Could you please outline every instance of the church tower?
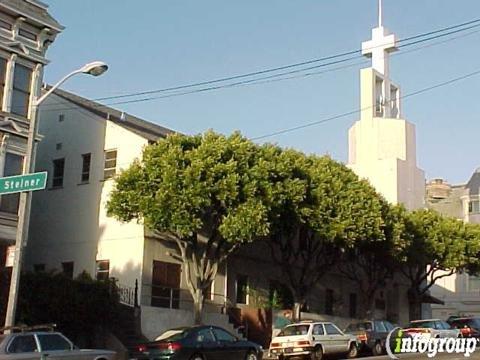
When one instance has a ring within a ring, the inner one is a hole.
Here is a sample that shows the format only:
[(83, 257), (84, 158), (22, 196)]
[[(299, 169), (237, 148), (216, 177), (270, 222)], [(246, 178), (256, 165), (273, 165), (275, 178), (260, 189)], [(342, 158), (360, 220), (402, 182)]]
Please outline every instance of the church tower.
[(372, 30), (372, 40), (362, 43), (362, 54), (372, 59), (372, 66), (361, 70), (361, 112), (360, 119), (349, 130), (349, 154), (348, 165), (359, 177), (367, 179), (389, 202), (394, 204), (401, 203), (411, 210), (424, 207), (425, 181), (424, 172), (417, 167), (416, 152), (415, 126), (402, 118), (400, 88), (390, 80), (389, 67), (389, 58), (391, 53), (397, 50), (397, 38), (383, 26), (382, 0), (379, 0), (379, 7), (378, 26)]

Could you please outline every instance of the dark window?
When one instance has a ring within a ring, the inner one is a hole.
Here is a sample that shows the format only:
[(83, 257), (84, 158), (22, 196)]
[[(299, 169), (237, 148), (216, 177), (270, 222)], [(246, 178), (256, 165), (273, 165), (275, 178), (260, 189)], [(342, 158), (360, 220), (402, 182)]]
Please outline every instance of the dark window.
[(59, 114), (58, 120), (59, 122), (63, 122), (65, 119), (65, 115), (63, 114)]
[(349, 299), (349, 314), (350, 318), (355, 318), (357, 314), (357, 294), (353, 293), (351, 293)]
[(60, 158), (62, 159), (57, 159), (53, 161), (53, 174), (52, 187), (61, 187), (63, 186), (64, 174), (65, 158)]
[(477, 214), (480, 213), (480, 200), (473, 200), (469, 202), (469, 213), (473, 214)]
[(324, 335), (324, 331), (323, 326), (324, 325), (318, 324), (314, 326), (313, 331), (313, 335)]
[(96, 276), (97, 280), (104, 281), (108, 280), (109, 278), (109, 260), (100, 260), (96, 262)]
[(57, 143), (56, 146), (56, 150), (61, 150), (63, 145), (61, 144), (63, 143)]
[(325, 314), (329, 315), (333, 315), (333, 300), (334, 294), (332, 289), (326, 289), (325, 298)]
[(88, 182), (89, 180), (90, 174), (91, 154), (89, 153), (82, 155), (82, 167), (81, 182)]
[(325, 330), (328, 336), (329, 335), (341, 335), (341, 333), (339, 329), (337, 328), (332, 324), (327, 323), (326, 325), (325, 323)]
[(236, 340), (236, 338), (232, 335), (226, 331), (222, 329), (218, 328), (213, 328), (213, 331), (218, 342), (232, 342)]
[(34, 272), (44, 272), (46, 268), (45, 264), (34, 264)]
[(58, 334), (48, 334), (40, 335), (39, 333), (38, 338), (40, 345), (42, 351), (47, 351), (72, 350), (72, 345), (64, 337)]
[(117, 150), (106, 150), (105, 153), (104, 177), (104, 179), (108, 179), (113, 177), (114, 176), (116, 172), (117, 158)]
[(236, 284), (236, 303), (239, 304), (247, 304), (248, 284), (248, 276), (244, 275), (237, 275)]
[[(23, 170), (23, 156), (18, 155), (10, 153), (6, 154), (5, 162), (4, 175), (5, 177), (10, 176), (18, 175), (22, 174)], [(14, 194), (1, 195), (0, 206), (0, 211), (12, 214), (17, 214), (18, 210), (20, 194), (15, 192)]]
[(37, 39), (37, 35), (31, 32), (24, 29), (19, 29), (18, 34), (21, 36), (30, 40), (36, 41)]
[(376, 299), (375, 302), (375, 308), (381, 310), (385, 310), (386, 308), (386, 304), (385, 300), (381, 299)]
[(2, 107), (1, 104), (3, 103), (3, 99), (5, 84), (6, 76), (7, 60), (2, 58), (0, 58), (0, 111)]
[(31, 87), (31, 78), (32, 70), (29, 68), (17, 63), (15, 66), (14, 73), (12, 96), (11, 112), (15, 114), (27, 117), (28, 113), (29, 104)]
[(0, 18), (0, 28), (2, 28), (8, 30), (12, 30), (12, 25), (4, 20), (1, 20)]
[(33, 352), (37, 351), (37, 347), (36, 342), (33, 335), (19, 335), (14, 338), (9, 345), (7, 351), (9, 353), (24, 353)]
[(387, 330), (387, 331), (391, 331), (395, 328), (391, 323), (387, 321), (383, 321), (384, 324)]
[(195, 338), (196, 342), (201, 343), (211, 343), (215, 342), (215, 339), (210, 329), (201, 329), (196, 333)]
[(73, 278), (74, 266), (74, 262), (72, 261), (68, 261), (70, 262), (63, 262), (62, 265), (62, 271), (65, 276), (69, 278)]
[(178, 309), (180, 304), (180, 291), (181, 265), (177, 264), (153, 260), (152, 283), (152, 293), (151, 306)]
[(385, 326), (382, 321), (376, 321), (374, 322), (375, 330), (375, 331), (380, 332), (387, 332), (387, 330)]
[(278, 335), (279, 337), (286, 336), (288, 336), (307, 335), (310, 329), (310, 325), (292, 325), (284, 328)]

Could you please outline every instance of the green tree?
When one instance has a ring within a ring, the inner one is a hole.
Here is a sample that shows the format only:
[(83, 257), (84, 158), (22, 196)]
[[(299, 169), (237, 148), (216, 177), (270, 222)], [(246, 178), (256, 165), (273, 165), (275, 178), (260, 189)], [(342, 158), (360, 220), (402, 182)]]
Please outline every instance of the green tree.
[(203, 308), (204, 292), (210, 285), (216, 274), (219, 265), (233, 252), (242, 245), (269, 234), (269, 224), (268, 220), (269, 208), (267, 198), (270, 185), (266, 179), (266, 162), (262, 156), (262, 148), (237, 133), (227, 137), (210, 132), (203, 135), (192, 136), (172, 135), (148, 147), (144, 151), (142, 160), (134, 163), (116, 179), (116, 187), (112, 193), (107, 206), (108, 213), (123, 221), (137, 220), (166, 239), (176, 243), (177, 252), (169, 254), (183, 263), (188, 288), (193, 298), (195, 323), (200, 323)]
[(393, 277), (397, 270), (395, 264), (402, 245), (403, 224), (404, 208), (400, 206), (392, 206), (382, 199), (382, 214), (383, 224), (381, 228), (382, 235), (377, 237), (367, 237), (358, 239), (354, 248), (347, 249), (343, 255), (338, 267), (340, 272), (357, 284), (364, 307), (365, 313), (363, 314), (365, 318), (371, 318), (374, 314), (376, 296), (379, 290), (385, 287), (387, 281)]
[(422, 209), (408, 213), (405, 218), (404, 239), (404, 246), (398, 258), (400, 270), (410, 283), (409, 294), (410, 304), (410, 318), (415, 319), (420, 318), (421, 314), (420, 310), (423, 297), (436, 282), (442, 278), (449, 276), (456, 272), (462, 272), (471, 264), (472, 258), (469, 254), (479, 245), (472, 241), (472, 232), (462, 221), (442, 216), (436, 212), (431, 210)]
[(382, 230), (381, 201), (371, 186), (364, 181), (360, 181), (354, 173), (343, 165), (327, 157), (307, 156), (292, 150), (282, 151), (277, 149), (270, 162), (273, 168), (269, 176), (276, 180), (272, 196), (272, 234), (269, 239), (272, 257), (282, 270), (283, 276), (294, 297), (294, 318), (299, 319), (302, 306), (306, 303), (307, 297), (324, 274), (331, 270), (343, 251), (354, 247), (361, 238), (382, 238)]

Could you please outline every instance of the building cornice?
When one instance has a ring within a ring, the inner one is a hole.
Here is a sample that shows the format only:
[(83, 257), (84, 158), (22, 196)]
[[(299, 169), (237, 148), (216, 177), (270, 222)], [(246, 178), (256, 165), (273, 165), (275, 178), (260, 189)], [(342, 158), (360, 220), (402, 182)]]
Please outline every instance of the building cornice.
[(26, 12), (19, 9), (17, 7), (11, 6), (3, 2), (0, 2), (0, 7), (3, 7), (11, 12), (24, 16), (29, 20), (34, 22), (34, 23), (43, 27), (48, 27), (56, 31), (56, 32), (60, 32), (64, 30), (66, 28), (62, 26), (58, 26), (52, 22), (49, 22), (45, 21), (38, 17)]

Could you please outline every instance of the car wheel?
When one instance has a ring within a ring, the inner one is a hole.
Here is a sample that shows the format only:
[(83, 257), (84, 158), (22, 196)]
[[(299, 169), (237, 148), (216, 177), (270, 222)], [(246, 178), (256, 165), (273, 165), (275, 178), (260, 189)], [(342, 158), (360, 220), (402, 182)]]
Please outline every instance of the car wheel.
[(311, 354), (311, 359), (314, 360), (322, 360), (323, 356), (323, 351), (321, 347), (322, 346), (317, 346), (313, 351)]
[(374, 356), (378, 356), (383, 354), (383, 347), (381, 343), (382, 342), (376, 342), (372, 350), (372, 352)]
[(350, 348), (347, 354), (347, 358), (350, 359), (356, 358), (358, 355), (358, 349), (357, 347), (353, 342), (350, 346)]
[(195, 354), (189, 359), (192, 360), (204, 360), (203, 356), (199, 354)]
[(250, 350), (251, 351), (248, 351), (246, 355), (245, 360), (258, 360), (258, 356), (257, 355), (254, 351)]

